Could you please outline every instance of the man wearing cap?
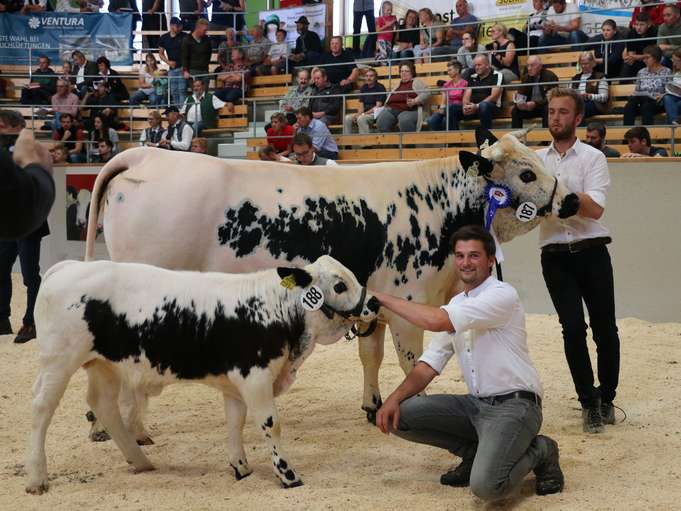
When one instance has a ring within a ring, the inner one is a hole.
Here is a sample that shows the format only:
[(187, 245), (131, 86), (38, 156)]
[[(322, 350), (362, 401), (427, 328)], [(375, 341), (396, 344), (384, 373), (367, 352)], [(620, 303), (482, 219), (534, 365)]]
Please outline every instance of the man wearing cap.
[(290, 58), (290, 68), (297, 66), (304, 66), (318, 63), (322, 50), (321, 41), (318, 35), (314, 32), (309, 30), (309, 22), (306, 16), (300, 16), (296, 23), (296, 28), (299, 35), (296, 41), (295, 47)]
[(179, 109), (175, 106), (171, 106), (165, 110), (164, 115), (166, 115), (168, 123), (168, 127), (159, 142), (158, 147), (171, 150), (186, 151), (190, 149), (193, 133), (192, 127), (185, 123), (180, 114)]
[(169, 32), (161, 36), (159, 40), (159, 58), (169, 66), (168, 72), (171, 101), (173, 105), (182, 105), (186, 98), (186, 89), (187, 87), (181, 64), (181, 53), (182, 43), (186, 35), (182, 30), (182, 20), (177, 17), (173, 17), (170, 21)]

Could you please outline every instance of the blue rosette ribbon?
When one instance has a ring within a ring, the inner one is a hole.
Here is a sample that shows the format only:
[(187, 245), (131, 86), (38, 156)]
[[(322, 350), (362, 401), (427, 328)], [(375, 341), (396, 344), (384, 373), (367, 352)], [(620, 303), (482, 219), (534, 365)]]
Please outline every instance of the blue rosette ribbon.
[(504, 185), (488, 183), (485, 188), (485, 195), (488, 205), (488, 207), (485, 219), (485, 230), (490, 231), (492, 222), (496, 213), (497, 209), (509, 207), (511, 204), (511, 198), (512, 194), (510, 188)]

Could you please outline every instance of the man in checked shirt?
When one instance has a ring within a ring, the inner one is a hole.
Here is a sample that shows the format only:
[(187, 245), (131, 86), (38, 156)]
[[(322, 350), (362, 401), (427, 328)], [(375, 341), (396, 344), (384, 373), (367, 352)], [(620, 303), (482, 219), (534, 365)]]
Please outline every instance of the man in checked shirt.
[[(491, 276), (495, 260), (495, 241), (482, 227), (470, 225), (459, 229), (452, 238), (455, 263), (465, 288), (445, 306), (437, 307), (415, 303), (382, 293), (372, 292), (387, 309), (423, 329), (442, 333), (434, 338), (415, 366), (377, 412), (377, 426), (384, 433), (392, 433), (407, 440), (443, 448), (463, 459), (459, 466), (441, 476), (440, 481), (443, 485), (470, 486), (474, 495), (486, 500), (502, 499), (519, 487), (527, 473), (534, 471), (536, 478), (536, 494), (545, 495), (563, 491), (564, 479), (559, 463), (559, 450), (556, 441), (538, 433), (542, 422), (542, 386), (527, 349), (524, 311), (515, 288)], [(454, 353), (458, 359), (469, 393), (465, 395), (418, 395), (443, 369)]]

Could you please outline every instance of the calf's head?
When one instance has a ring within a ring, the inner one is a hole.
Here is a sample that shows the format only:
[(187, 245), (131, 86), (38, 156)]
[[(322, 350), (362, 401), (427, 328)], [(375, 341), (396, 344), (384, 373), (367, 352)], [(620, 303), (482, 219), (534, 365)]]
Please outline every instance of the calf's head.
[(480, 151), (478, 155), (461, 150), (459, 157), (462, 166), (470, 176), (482, 178), (490, 184), (507, 186), (511, 193), (511, 206), (497, 210), (493, 225), (497, 238), (502, 242), (507, 241), (534, 228), (544, 218), (553, 216), (561, 219), (575, 215), (579, 207), (579, 201), (576, 195), (570, 192), (551, 175), (547, 172), (541, 159), (529, 148), (519, 140), (526, 132), (515, 132), (507, 134), (498, 140), (487, 130), (479, 128), (476, 132), (476, 137)]
[(367, 292), (366, 288), (361, 286), (352, 272), (331, 256), (325, 255), (320, 257), (314, 262), (301, 268), (278, 267), (277, 272), (282, 279), (282, 285), (292, 288), (296, 287), (303, 288), (300, 297), (302, 307), (309, 311), (318, 311), (324, 314), (328, 319), (332, 319), (337, 315), (347, 320), (349, 324), (357, 321), (370, 322), (376, 319), (380, 304), (377, 299)]

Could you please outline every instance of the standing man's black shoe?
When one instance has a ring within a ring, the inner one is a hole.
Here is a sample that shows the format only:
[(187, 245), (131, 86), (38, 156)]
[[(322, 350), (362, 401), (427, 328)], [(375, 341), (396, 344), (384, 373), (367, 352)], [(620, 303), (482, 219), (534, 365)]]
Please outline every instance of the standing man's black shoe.
[(8, 335), (13, 333), (13, 332), (9, 318), (2, 318), (4, 319), (0, 319), (0, 335)]
[(462, 462), (454, 469), (447, 472), (440, 477), (440, 483), (443, 485), (447, 485), (455, 487), (466, 487), (470, 485), (470, 477), (474, 460), (462, 460)]
[(604, 431), (603, 419), (601, 413), (601, 405), (600, 402), (591, 407), (585, 408), (582, 409), (583, 430), (586, 433), (600, 433)]
[(35, 325), (23, 325), (19, 331), (15, 339), (14, 338), (14, 343), (25, 343), (35, 338), (36, 338), (36, 332)]
[(615, 423), (615, 408), (612, 402), (603, 402), (601, 405), (601, 412), (602, 420), (603, 424), (614, 425)]
[(557, 443), (552, 439), (542, 435), (538, 435), (537, 440), (543, 440), (546, 444), (548, 451), (544, 459), (534, 470), (536, 477), (536, 495), (545, 495), (557, 493), (562, 491), (564, 487), (564, 476), (559, 464), (559, 449)]

